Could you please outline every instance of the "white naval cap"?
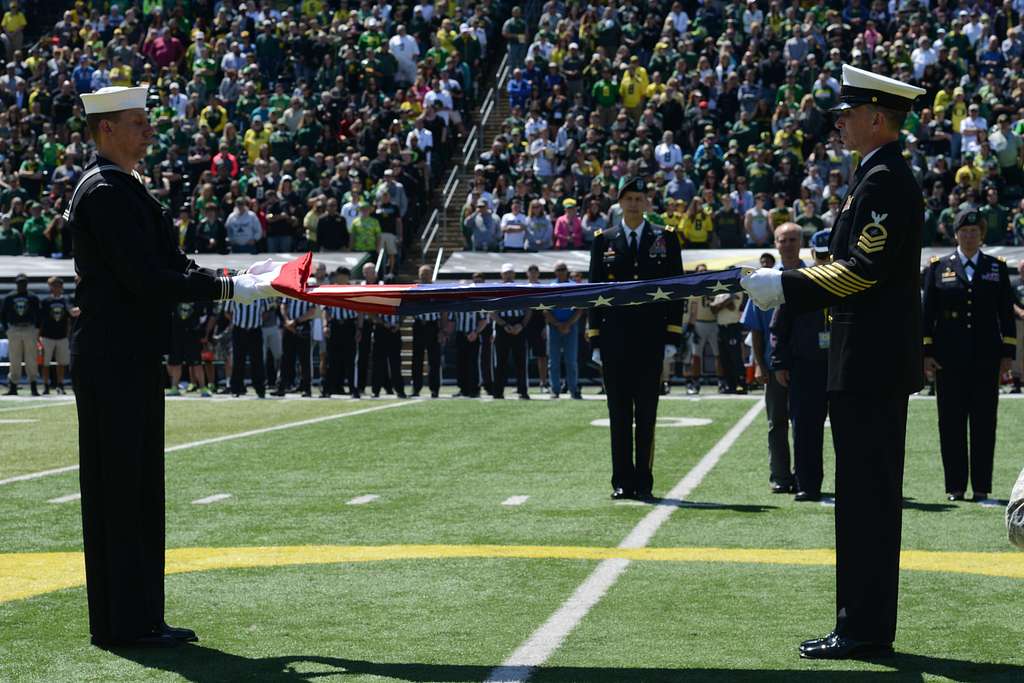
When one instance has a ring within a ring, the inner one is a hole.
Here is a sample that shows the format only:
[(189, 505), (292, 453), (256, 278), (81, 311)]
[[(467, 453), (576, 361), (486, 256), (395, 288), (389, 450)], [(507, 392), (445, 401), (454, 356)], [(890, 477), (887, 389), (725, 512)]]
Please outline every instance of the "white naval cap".
[(875, 104), (899, 111), (909, 111), (912, 103), (917, 97), (925, 93), (925, 89), (888, 77), (879, 75), (844, 63), (843, 68), (843, 79), (840, 95), (840, 103), (831, 111), (841, 111), (865, 104)]
[(146, 102), (148, 94), (148, 87), (144, 86), (134, 87), (109, 86), (92, 93), (82, 94), (81, 97), (86, 115), (115, 112), (134, 109), (146, 109)]

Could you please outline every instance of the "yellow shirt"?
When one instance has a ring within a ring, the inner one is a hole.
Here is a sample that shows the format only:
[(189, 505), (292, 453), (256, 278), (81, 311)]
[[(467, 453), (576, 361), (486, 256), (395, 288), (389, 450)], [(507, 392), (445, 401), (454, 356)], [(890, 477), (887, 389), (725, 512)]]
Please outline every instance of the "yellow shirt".
[(301, 7), (302, 16), (307, 17), (318, 16), (324, 11), (324, 3), (320, 0), (303, 0)]
[(665, 92), (666, 88), (664, 83), (650, 83), (646, 90), (646, 94), (647, 100), (658, 96)]
[(942, 88), (936, 94), (933, 103), (933, 110), (936, 115), (945, 110), (952, 98), (951, 94)]
[(710, 241), (713, 225), (712, 217), (706, 208), (701, 207), (701, 210), (696, 212), (692, 215), (688, 213), (684, 216), (682, 224), (682, 230), (686, 243), (695, 244), (705, 244)]
[(960, 186), (965, 179), (974, 189), (979, 189), (981, 182), (984, 177), (984, 171), (972, 165), (964, 165), (955, 173), (955, 183)]
[(950, 119), (953, 132), (959, 134), (961, 121), (968, 116), (968, 112), (967, 105), (965, 101), (954, 102), (951, 104)]
[(6, 33), (19, 32), (26, 28), (27, 22), (25, 16), (21, 11), (13, 12), (7, 11), (0, 22), (0, 25)]
[(456, 51), (454, 41), (457, 37), (457, 34), (453, 31), (446, 31), (443, 27), (438, 29), (436, 35), (440, 47), (450, 54)]
[(270, 132), (268, 128), (264, 127), (259, 133), (253, 128), (248, 129), (244, 135), (243, 144), (247, 154), (248, 159), (251, 163), (259, 158), (260, 150), (269, 144)]
[(619, 89), (623, 104), (626, 108), (633, 109), (640, 106), (644, 103), (646, 96), (647, 88), (649, 84), (646, 71), (641, 67), (637, 67), (635, 74), (631, 74), (629, 70), (624, 71), (620, 82)]

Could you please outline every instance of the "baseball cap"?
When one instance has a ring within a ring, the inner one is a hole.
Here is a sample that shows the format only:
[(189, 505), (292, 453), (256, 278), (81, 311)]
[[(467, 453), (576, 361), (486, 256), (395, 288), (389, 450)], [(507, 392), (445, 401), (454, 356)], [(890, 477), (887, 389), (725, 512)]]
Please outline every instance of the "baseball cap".
[(827, 253), (829, 250), (829, 243), (831, 231), (830, 229), (826, 229), (815, 232), (810, 239), (810, 244), (811, 248), (814, 253)]
[(575, 199), (571, 198), (565, 198), (562, 203), (564, 207), (568, 208), (571, 207), (576, 207), (577, 203)]
[(24, 273), (20, 273), (16, 275), (15, 280), (16, 283), (24, 282), (28, 282), (28, 278), (26, 274)]
[(515, 273), (515, 269), (512, 263), (507, 262), (502, 264), (500, 273), (511, 272)]

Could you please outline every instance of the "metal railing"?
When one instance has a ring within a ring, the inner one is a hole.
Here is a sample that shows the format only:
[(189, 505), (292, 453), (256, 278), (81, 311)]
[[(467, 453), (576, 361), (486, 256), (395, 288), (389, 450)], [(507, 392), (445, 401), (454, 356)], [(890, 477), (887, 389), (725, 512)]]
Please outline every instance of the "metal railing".
[(422, 258), (426, 258), (432, 243), (438, 231), (440, 224), (440, 213), (438, 209), (434, 209), (420, 237), (421, 246), (421, 254)]

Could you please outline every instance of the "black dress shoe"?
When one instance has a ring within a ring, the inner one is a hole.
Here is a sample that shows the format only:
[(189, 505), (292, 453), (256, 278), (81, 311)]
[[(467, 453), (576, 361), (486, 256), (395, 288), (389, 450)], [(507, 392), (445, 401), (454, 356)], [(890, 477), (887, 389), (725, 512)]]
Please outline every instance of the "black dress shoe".
[(628, 499), (632, 497), (632, 492), (621, 488), (615, 488), (611, 494), (611, 498), (615, 500)]
[(272, 392), (271, 393), (272, 396), (279, 397), (284, 397), (286, 394), (285, 390), (279, 389)]
[(804, 641), (799, 648), (799, 654), (801, 658), (814, 659), (871, 659), (885, 657), (893, 655), (894, 651), (891, 643), (881, 643), (869, 641), (860, 641), (845, 637), (833, 632), (823, 638)]
[(951, 502), (960, 501), (964, 500), (964, 493), (948, 493), (947, 496), (947, 500)]
[(985, 492), (975, 492), (972, 496), (972, 502), (977, 502), (975, 503), (983, 502), (989, 499), (989, 494)]
[(648, 490), (643, 492), (638, 491), (634, 493), (633, 498), (636, 500), (650, 503), (656, 500), (652, 492)]
[(161, 633), (176, 639), (187, 642), (197, 642), (198, 638), (195, 631), (187, 628), (173, 627), (165, 623), (162, 626)]
[(771, 482), (771, 492), (777, 494), (784, 494), (793, 492), (793, 484), (783, 484), (775, 482)]
[(820, 492), (798, 491), (793, 499), (798, 502), (818, 502), (821, 498)]

